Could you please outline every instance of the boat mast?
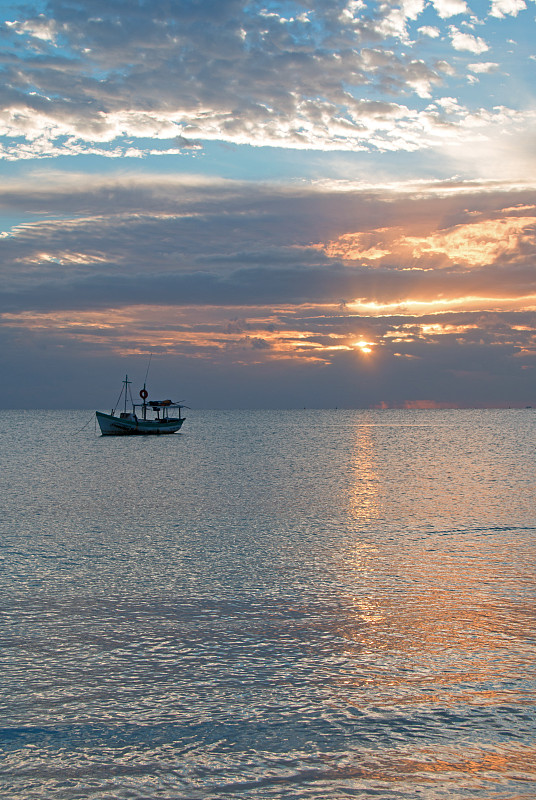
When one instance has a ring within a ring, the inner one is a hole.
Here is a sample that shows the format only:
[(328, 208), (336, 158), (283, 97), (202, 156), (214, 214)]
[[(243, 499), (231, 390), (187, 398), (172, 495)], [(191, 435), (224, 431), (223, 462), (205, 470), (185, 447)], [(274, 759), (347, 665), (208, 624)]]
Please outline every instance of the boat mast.
[(132, 382), (128, 380), (128, 374), (127, 376), (126, 374), (124, 382), (123, 380), (124, 388), (124, 413), (127, 413), (127, 403), (128, 385), (132, 383)]

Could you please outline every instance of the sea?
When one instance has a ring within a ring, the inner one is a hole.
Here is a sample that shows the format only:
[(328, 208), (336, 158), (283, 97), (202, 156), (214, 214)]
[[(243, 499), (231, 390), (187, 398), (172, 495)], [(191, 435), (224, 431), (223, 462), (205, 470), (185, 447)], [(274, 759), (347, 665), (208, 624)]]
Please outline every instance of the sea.
[(10, 800), (286, 800), (369, 798), (376, 800), (518, 800), (536, 797), (535, 655), (536, 410), (297, 410), (281, 411), (190, 411), (180, 434), (157, 437), (101, 437), (90, 411), (0, 411), (1, 466), (0, 565), (0, 795)]

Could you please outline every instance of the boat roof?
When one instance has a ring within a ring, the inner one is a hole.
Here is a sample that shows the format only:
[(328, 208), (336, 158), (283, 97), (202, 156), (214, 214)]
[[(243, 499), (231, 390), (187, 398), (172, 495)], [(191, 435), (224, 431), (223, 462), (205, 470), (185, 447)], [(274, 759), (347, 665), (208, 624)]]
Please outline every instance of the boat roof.
[[(165, 407), (170, 408), (184, 408), (183, 404), (169, 400), (146, 400), (145, 404), (153, 408)], [(135, 405), (144, 405), (142, 403)]]

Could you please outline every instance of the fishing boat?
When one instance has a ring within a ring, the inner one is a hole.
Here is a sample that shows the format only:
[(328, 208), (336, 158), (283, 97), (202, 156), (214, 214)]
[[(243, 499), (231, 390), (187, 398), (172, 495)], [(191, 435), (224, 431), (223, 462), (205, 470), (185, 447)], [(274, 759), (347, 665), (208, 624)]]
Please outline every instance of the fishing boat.
[[(139, 393), (142, 402), (134, 403), (130, 387), (131, 383), (127, 375), (123, 381), (123, 386), (115, 408), (108, 414), (97, 411), (96, 416), (102, 435), (154, 435), (171, 434), (179, 431), (182, 426), (184, 419), (181, 412), (186, 407), (180, 403), (169, 400), (149, 400), (145, 382)], [(116, 408), (120, 405), (123, 398), (123, 410), (116, 414)], [(170, 412), (176, 413), (178, 410), (178, 416), (170, 416)]]

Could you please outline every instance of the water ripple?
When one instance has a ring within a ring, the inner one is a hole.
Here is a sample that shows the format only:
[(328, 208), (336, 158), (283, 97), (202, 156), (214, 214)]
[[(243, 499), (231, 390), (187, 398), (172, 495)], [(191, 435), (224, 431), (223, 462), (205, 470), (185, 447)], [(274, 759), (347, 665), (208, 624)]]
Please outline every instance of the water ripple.
[(501, 412), (323, 412), (321, 426), (316, 412), (193, 414), (182, 437), (158, 437), (158, 442), (64, 437), (66, 423), (79, 430), (85, 413), (26, 412), (24, 420), (8, 414), (1, 427), (5, 454), (0, 572), (0, 638), (2, 667), (0, 747), (3, 763), (0, 791), (11, 800), (245, 800), (329, 798), (530, 800), (536, 795), (534, 636), (536, 497), (536, 436), (532, 414)]

